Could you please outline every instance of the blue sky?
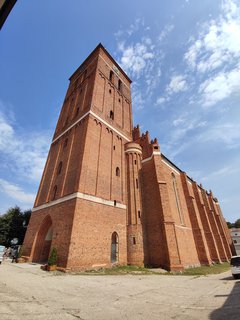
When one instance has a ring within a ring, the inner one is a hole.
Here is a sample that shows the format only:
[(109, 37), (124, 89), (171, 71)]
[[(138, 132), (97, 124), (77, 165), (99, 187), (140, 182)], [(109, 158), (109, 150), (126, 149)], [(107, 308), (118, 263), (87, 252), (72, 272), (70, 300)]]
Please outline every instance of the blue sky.
[(32, 207), (49, 147), (68, 84), (68, 78), (100, 41), (123, 68), (132, 80), (132, 89), (134, 124), (139, 123), (142, 131), (149, 130), (152, 138), (157, 137), (162, 151), (168, 158), (206, 189), (211, 189), (220, 202), (225, 219), (232, 222), (240, 218), (239, 183), (240, 177), (240, 3), (236, 0), (204, 0), (200, 1), (188, 0), (135, 0), (118, 2), (105, 0), (100, 1), (60, 0), (27, 1), (22, 0), (17, 2), (0, 33), (0, 212), (4, 213), (10, 206), (18, 205), (24, 209)]

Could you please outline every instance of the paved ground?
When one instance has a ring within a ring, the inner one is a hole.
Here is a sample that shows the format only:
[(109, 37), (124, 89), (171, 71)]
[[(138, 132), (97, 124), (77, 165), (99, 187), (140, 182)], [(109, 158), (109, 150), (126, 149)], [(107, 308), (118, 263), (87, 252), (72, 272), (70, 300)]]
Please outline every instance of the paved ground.
[(113, 276), (91, 275), (71, 275), (59, 273), (50, 273), (40, 270), (39, 265), (23, 264), (12, 264), (5, 261), (0, 267), (0, 320), (34, 320), (44, 319), (55, 320), (59, 319), (70, 320), (76, 319), (93, 320), (114, 320), (123, 319), (140, 320), (144, 319), (153, 320), (177, 319), (178, 320), (201, 319), (225, 320), (240, 319), (240, 280), (233, 280), (228, 272), (223, 274), (204, 277), (153, 275), (133, 275)]

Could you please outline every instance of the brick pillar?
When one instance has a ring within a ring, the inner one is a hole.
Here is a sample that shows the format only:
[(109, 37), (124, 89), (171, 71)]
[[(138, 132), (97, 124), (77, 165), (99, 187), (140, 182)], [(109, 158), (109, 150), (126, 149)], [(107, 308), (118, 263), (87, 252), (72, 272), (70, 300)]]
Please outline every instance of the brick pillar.
[(229, 258), (230, 259), (232, 255), (236, 254), (232, 239), (230, 233), (230, 229), (229, 229), (225, 220), (222, 213), (221, 208), (218, 202), (216, 204), (216, 209), (219, 215), (219, 219), (222, 226), (225, 237), (226, 240), (230, 249)]
[(231, 256), (231, 252), (230, 247), (227, 240), (225, 233), (224, 227), (223, 227), (222, 223), (218, 210), (217, 205), (211, 193), (208, 197), (209, 199), (210, 205), (212, 208), (214, 212), (214, 215), (216, 223), (221, 240), (224, 249), (225, 255), (225, 261), (227, 261), (229, 260)]
[(209, 251), (210, 255), (212, 261), (217, 262), (221, 262), (221, 260), (213, 233), (210, 221), (208, 216), (206, 207), (202, 198), (202, 192), (200, 195), (199, 190), (199, 188), (196, 182), (192, 183), (194, 193), (194, 197), (195, 197), (202, 224), (204, 231), (205, 236)]
[(203, 199), (206, 209), (208, 215), (212, 230), (213, 234), (214, 239), (215, 237), (215, 242), (218, 250), (221, 261), (226, 261), (227, 258), (220, 234), (216, 223), (214, 211), (210, 203), (208, 194), (207, 194), (205, 190), (202, 190), (202, 195)]
[(189, 184), (188, 183), (188, 179), (186, 173), (181, 173), (181, 179), (186, 201), (190, 219), (194, 239), (199, 261), (201, 264), (210, 265), (211, 263), (211, 259), (209, 251), (202, 224), (196, 202), (195, 197), (190, 194)]
[(140, 177), (139, 173), (141, 168), (142, 153), (142, 149), (140, 145), (136, 143), (130, 142), (125, 145), (126, 160), (127, 186), (128, 201), (127, 212), (127, 260), (128, 264), (133, 265), (137, 265), (144, 266), (144, 244), (142, 224), (141, 218), (142, 216), (141, 185)]
[(165, 181), (158, 181), (159, 190), (160, 198), (161, 198), (162, 210), (163, 224), (165, 235), (166, 243), (168, 258), (168, 265), (164, 267), (170, 270), (182, 270), (183, 266), (181, 261), (178, 243), (176, 234), (175, 225), (171, 212), (169, 197), (168, 191), (167, 189), (167, 185)]

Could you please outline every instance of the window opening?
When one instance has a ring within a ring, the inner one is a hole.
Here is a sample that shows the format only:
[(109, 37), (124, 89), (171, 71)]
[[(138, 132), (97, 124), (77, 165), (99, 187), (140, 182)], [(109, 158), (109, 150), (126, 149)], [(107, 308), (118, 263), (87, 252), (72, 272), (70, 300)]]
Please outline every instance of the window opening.
[(111, 69), (109, 75), (109, 79), (112, 83), (113, 79), (113, 71)]
[(117, 202), (118, 201), (114, 200), (114, 206), (116, 206)]
[(68, 143), (68, 139), (69, 138), (65, 139), (63, 147), (65, 148), (67, 145)]
[(111, 239), (111, 263), (115, 263), (118, 262), (118, 258), (119, 244), (119, 238), (117, 233), (115, 232), (113, 232)]
[(111, 90), (110, 88), (109, 91), (110, 95), (112, 91)]
[(79, 113), (79, 109), (81, 108), (77, 107), (75, 114), (75, 117), (77, 117)]
[(120, 177), (120, 170), (118, 166), (116, 169), (116, 176)]
[(141, 213), (139, 209), (138, 211), (138, 217), (140, 220), (141, 217)]
[(134, 160), (135, 166), (137, 164), (137, 160)]
[(115, 144), (113, 147), (113, 150), (115, 150)]
[(110, 113), (110, 117), (113, 121), (114, 119), (114, 113), (111, 109)]
[(133, 245), (136, 245), (136, 237), (133, 237)]
[(136, 186), (137, 190), (139, 187), (138, 183), (138, 179), (136, 179)]
[(58, 166), (58, 171), (57, 169), (58, 176), (61, 172), (62, 168), (62, 161), (61, 161)]
[(53, 201), (56, 197), (57, 191), (57, 185), (55, 185), (53, 189), (53, 195), (52, 199)]
[(122, 82), (119, 78), (118, 83), (118, 90), (121, 91), (122, 91)]

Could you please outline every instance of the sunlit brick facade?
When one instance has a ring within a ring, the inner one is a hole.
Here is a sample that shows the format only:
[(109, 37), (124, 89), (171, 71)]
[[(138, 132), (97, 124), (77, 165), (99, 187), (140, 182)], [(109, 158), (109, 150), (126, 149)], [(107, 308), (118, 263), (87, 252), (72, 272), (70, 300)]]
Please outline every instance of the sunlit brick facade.
[(58, 254), (58, 267), (66, 271), (90, 268), (108, 267), (115, 264), (145, 265), (162, 267), (169, 270), (178, 270), (191, 266), (226, 261), (231, 257), (229, 234), (217, 200), (166, 158), (161, 152), (157, 139), (151, 140), (148, 132), (141, 134), (139, 126), (132, 128), (131, 81), (100, 43), (96, 48), (75, 72), (71, 77), (69, 86), (58, 121), (29, 224), (24, 243), (24, 254), (30, 261), (43, 262), (47, 260), (51, 247), (56, 247)]

